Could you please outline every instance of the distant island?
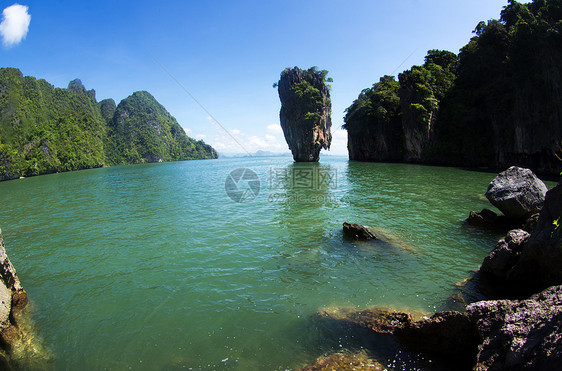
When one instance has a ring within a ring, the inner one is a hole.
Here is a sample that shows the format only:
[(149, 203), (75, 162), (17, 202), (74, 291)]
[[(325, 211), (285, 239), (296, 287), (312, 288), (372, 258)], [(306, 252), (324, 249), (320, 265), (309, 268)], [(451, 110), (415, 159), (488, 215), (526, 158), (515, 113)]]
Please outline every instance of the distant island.
[(110, 98), (97, 103), (94, 90), (87, 90), (78, 79), (71, 81), (66, 89), (56, 88), (45, 80), (29, 76), (24, 76), (17, 68), (0, 68), (0, 180), (16, 179), (21, 177), (115, 165), (199, 159), (213, 159), (218, 157), (217, 153), (209, 144), (188, 137), (175, 118), (147, 91), (136, 92), (121, 101), (118, 105)]
[(560, 87), (562, 83), (562, 30), (558, 5), (551, 2), (537, 1), (526, 4), (510, 1), (501, 13), (501, 19), (479, 23), (474, 31), (475, 35), (459, 54), (441, 50), (429, 50), (423, 65), (414, 67), (398, 75), (398, 81), (392, 76), (384, 76), (370, 88), (364, 89), (356, 100), (347, 108), (344, 127), (348, 132), (348, 147), (350, 160), (404, 162), (502, 169), (515, 165), (530, 168), (539, 173), (558, 176), (561, 163), (555, 156), (560, 153), (562, 138), (562, 97)]
[(234, 158), (255, 157), (288, 157), (292, 156), (291, 153), (287, 152), (282, 153), (278, 152), (266, 151), (262, 150), (258, 150), (258, 151), (251, 153), (223, 153), (219, 152), (218, 154), (219, 158)]

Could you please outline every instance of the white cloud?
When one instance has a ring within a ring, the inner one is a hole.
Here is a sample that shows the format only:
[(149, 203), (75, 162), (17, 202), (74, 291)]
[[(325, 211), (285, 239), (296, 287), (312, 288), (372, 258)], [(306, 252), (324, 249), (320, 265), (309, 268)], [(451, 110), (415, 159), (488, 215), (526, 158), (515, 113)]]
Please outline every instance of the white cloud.
[(216, 134), (205, 141), (210, 144), (218, 151), (224, 153), (253, 153), (260, 150), (281, 153), (289, 152), (288, 147), (282, 135), (268, 134), (262, 135), (248, 135), (244, 132), (238, 129), (232, 129), (228, 131), (231, 135), (217, 128)]
[(272, 124), (267, 126), (267, 130), (269, 133), (276, 134), (280, 134), (282, 133), (282, 129), (280, 125), (278, 124)]
[(197, 139), (199, 140), (207, 138), (207, 135), (198, 133), (199, 134), (195, 134), (194, 136), (196, 140)]
[(324, 151), (327, 153), (334, 155), (348, 155), (347, 146), (347, 131), (342, 129), (337, 129), (332, 131), (332, 140), (330, 148), (330, 151)]
[(11, 47), (20, 43), (26, 36), (28, 32), (31, 16), (28, 12), (28, 7), (18, 4), (14, 4), (4, 9), (2, 13), (3, 18), (0, 24), (0, 34), (2, 37), (3, 43), (5, 47)]
[(183, 128), (186, 134), (188, 134), (192, 132), (192, 129), (187, 128)]

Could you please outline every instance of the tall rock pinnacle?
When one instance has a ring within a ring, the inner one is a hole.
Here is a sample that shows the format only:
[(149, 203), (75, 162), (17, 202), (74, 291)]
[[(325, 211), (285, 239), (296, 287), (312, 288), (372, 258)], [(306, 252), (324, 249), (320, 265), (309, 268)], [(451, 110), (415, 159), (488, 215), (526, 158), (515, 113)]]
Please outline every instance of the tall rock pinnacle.
[(295, 67), (285, 69), (281, 74), (278, 84), (278, 91), (281, 102), (280, 121), (286, 140), (296, 162), (318, 162), (321, 148), (329, 149), (332, 137), (331, 132), (331, 101), (328, 87), (326, 83), (332, 80), (326, 77), (328, 70), (318, 71), (315, 66), (305, 71)]

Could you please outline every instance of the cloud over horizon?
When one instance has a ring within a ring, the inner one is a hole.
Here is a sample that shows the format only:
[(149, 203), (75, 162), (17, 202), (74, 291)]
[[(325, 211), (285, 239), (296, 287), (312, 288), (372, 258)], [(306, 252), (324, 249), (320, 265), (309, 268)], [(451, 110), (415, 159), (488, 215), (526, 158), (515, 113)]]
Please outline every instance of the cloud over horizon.
[(0, 24), (0, 35), (2, 38), (2, 42), (4, 46), (9, 48), (18, 44), (25, 38), (28, 32), (31, 16), (28, 12), (28, 6), (18, 4), (14, 4), (5, 8), (2, 12), (2, 20)]

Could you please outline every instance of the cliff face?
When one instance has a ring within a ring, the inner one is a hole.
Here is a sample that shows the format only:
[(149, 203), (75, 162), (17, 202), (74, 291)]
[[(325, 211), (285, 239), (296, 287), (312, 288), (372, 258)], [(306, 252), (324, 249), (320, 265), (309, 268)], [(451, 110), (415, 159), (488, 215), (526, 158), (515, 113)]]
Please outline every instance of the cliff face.
[(281, 102), (280, 121), (286, 141), (293, 155), (294, 160), (298, 162), (315, 162), (319, 160), (320, 149), (329, 149), (331, 142), (331, 104), (329, 90), (325, 82), (327, 71), (318, 71), (314, 68), (305, 71), (296, 67), (284, 70), (278, 83), (278, 91)]

